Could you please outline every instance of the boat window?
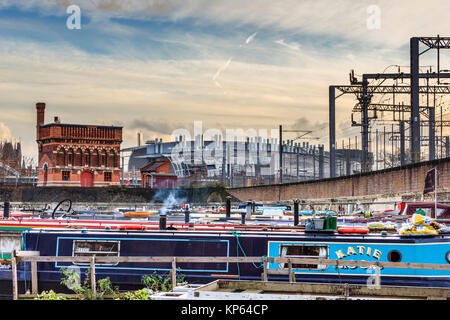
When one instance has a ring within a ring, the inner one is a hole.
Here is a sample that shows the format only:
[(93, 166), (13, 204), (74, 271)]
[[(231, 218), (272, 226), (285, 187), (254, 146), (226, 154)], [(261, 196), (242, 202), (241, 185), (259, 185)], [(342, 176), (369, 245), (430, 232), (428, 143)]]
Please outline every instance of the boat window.
[[(310, 258), (327, 259), (329, 255), (328, 254), (328, 246), (312, 245), (280, 245), (280, 257)], [(327, 265), (319, 265), (297, 264), (292, 264), (292, 268), (297, 269), (308, 269), (323, 270), (327, 269)], [(289, 266), (286, 264), (280, 264), (280, 268), (286, 268)]]
[(432, 217), (432, 209), (430, 208), (424, 208), (421, 210), (424, 210), (426, 214), (427, 217)]
[(402, 257), (402, 256), (400, 252), (396, 250), (393, 250), (388, 253), (388, 261), (393, 262), (400, 262)]
[[(112, 240), (74, 240), (73, 245), (73, 257), (86, 256), (90, 256), (94, 255), (98, 257), (118, 257), (120, 250), (120, 241)], [(107, 263), (109, 262), (101, 263), (97, 263), (95, 264), (102, 265), (117, 265), (117, 263)], [(90, 263), (77, 263), (75, 264), (86, 265)]]
[(436, 215), (435, 219), (436, 218), (438, 218), (442, 216), (445, 211), (445, 209), (441, 208), (437, 208)]
[(450, 252), (449, 250), (446, 254), (446, 260), (449, 264), (450, 262)]

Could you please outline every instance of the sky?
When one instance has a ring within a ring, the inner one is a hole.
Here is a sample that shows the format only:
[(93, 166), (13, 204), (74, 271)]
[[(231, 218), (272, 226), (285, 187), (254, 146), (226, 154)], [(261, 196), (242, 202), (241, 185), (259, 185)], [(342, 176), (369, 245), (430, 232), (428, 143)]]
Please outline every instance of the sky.
[[(216, 128), (222, 131), (235, 128), (274, 129), (280, 125), (292, 129), (314, 131), (311, 135), (320, 139), (313, 142), (328, 145), (328, 87), (332, 84), (348, 84), (350, 70), (354, 69), (356, 74), (390, 71), (409, 65), (409, 37), (444, 35), (450, 25), (447, 16), (450, 11), (450, 2), (439, 1), (361, 0), (225, 0), (122, 0), (0, 0), (0, 138), (21, 141), (25, 155), (37, 158), (37, 148), (35, 140), (36, 102), (46, 102), (46, 123), (58, 115), (63, 123), (99, 124), (123, 126), (123, 148), (136, 145), (138, 132), (142, 132), (144, 140), (163, 138), (166, 142), (176, 128), (192, 129), (194, 121), (202, 121), (204, 129)], [(350, 126), (350, 113), (356, 101), (350, 97), (342, 97), (337, 104), (338, 138), (357, 135), (360, 129)], [(68, 29), (68, 22), (74, 22), (72, 12), (66, 9), (72, 5), (80, 7), (80, 29)], [(434, 63), (429, 57), (422, 57), (421, 64)]]

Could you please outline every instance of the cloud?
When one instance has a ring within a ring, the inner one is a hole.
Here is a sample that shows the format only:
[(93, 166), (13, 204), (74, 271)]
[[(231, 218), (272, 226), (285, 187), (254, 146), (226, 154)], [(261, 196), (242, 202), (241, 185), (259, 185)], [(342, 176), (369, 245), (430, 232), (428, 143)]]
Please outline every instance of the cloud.
[[(248, 26), (257, 29), (262, 29), (278, 31), (287, 31), (295, 35), (306, 34), (317, 36), (326, 36), (337, 41), (344, 39), (358, 42), (373, 46), (385, 46), (398, 48), (407, 44), (411, 36), (434, 35), (448, 29), (447, 14), (450, 10), (450, 2), (441, 0), (431, 0), (424, 2), (420, 0), (410, 0), (407, 7), (402, 1), (379, 0), (375, 3), (380, 9), (382, 22), (380, 30), (372, 30), (367, 27), (367, 22), (371, 17), (371, 13), (366, 10), (375, 4), (373, 0), (350, 1), (346, 0), (329, 0), (325, 1), (309, 0), (286, 0), (282, 1), (264, 0), (233, 0), (221, 1), (199, 0), (195, 1), (177, 0), (155, 0), (151, 1), (133, 0), (78, 0), (77, 4), (81, 7), (84, 13), (94, 18), (127, 18), (147, 20), (157, 19), (165, 21), (179, 22), (185, 20), (194, 20), (199, 24), (211, 25)], [(3, 6), (17, 6), (30, 10), (39, 10), (47, 14), (65, 14), (65, 8), (72, 2), (67, 0), (28, 0), (24, 1), (10, 0), (3, 0)], [(433, 14), (424, 14), (424, 12), (433, 12)], [(400, 28), (397, 21), (402, 21)]]
[(174, 130), (182, 128), (187, 128), (187, 126), (181, 122), (177, 122), (163, 119), (155, 120), (144, 118), (138, 118), (140, 119), (135, 119), (130, 122), (127, 126), (128, 129), (136, 129), (145, 130), (149, 131), (153, 133), (159, 133), (165, 135), (171, 135)]
[(220, 87), (221, 87), (219, 83), (216, 80), (222, 72), (226, 70), (230, 64), (232, 60), (232, 57), (230, 57), (226, 63), (218, 69), (214, 76), (213, 77), (214, 82)]
[(2, 140), (6, 140), (8, 141), (12, 139), (12, 137), (10, 129), (2, 122), (0, 122), (0, 141)]
[(290, 125), (291, 129), (309, 131), (314, 131), (312, 132), (320, 131), (326, 128), (328, 128), (328, 122), (321, 122), (317, 121), (313, 122), (309, 119), (305, 117), (302, 117), (295, 120), (294, 124)]
[(246, 39), (245, 44), (249, 44), (254, 38), (256, 36), (257, 32), (255, 32)]
[[(450, 5), (444, 2), (433, 15), (424, 15), (417, 0), (410, 1), (407, 7), (402, 3), (379, 0), (383, 21), (381, 31), (369, 31), (366, 26), (366, 9), (369, 1), (270, 1), (230, 0), (225, 2), (211, 1), (148, 1), (78, 0), (83, 14), (91, 18), (79, 33), (66, 31), (64, 21), (66, 1), (46, 0), (5, 0), (0, 3), (0, 7), (17, 7), (34, 12), (25, 14), (20, 18), (1, 16), (0, 27), (9, 36), (0, 38), (0, 65), (2, 72), (0, 83), (0, 113), (13, 133), (20, 132), (22, 140), (35, 149), (34, 106), (35, 101), (47, 101), (47, 120), (53, 114), (60, 115), (64, 123), (116, 123), (120, 120), (124, 126), (124, 147), (136, 144), (135, 133), (139, 129), (157, 135), (170, 134), (173, 128), (186, 127), (195, 120), (202, 120), (209, 126), (252, 128), (277, 128), (279, 124), (287, 126), (295, 119), (300, 128), (322, 128), (328, 117), (328, 85), (333, 84), (348, 84), (348, 71), (353, 68), (357, 72), (382, 72), (386, 66), (395, 63), (404, 65), (409, 63), (407, 45), (410, 35), (433, 35), (444, 29), (447, 20), (442, 17)], [(341, 97), (337, 102), (337, 122), (349, 124), (350, 111), (355, 103), (353, 97)], [(54, 25), (47, 23), (46, 15), (58, 17)], [(429, 0), (425, 6), (436, 8), (434, 0)], [(398, 28), (398, 20), (409, 15), (402, 23)]]
[[(230, 57), (226, 63), (218, 69), (214, 76), (213, 77), (213, 81), (217, 87), (223, 89), (222, 85), (219, 83), (217, 79), (221, 73), (227, 69), (232, 61), (233, 57)], [(241, 48), (246, 45), (247, 45), (253, 40), (257, 33), (258, 32), (256, 32), (252, 34), (246, 39), (245, 43), (240, 45), (239, 48)], [(225, 95), (226, 94), (228, 93), (224, 91)]]
[(287, 43), (282, 39), (280, 40), (275, 41), (275, 43), (279, 44), (293, 50), (299, 51), (301, 46), (297, 43), (295, 42)]
[[(304, 47), (293, 60), (293, 56), (269, 46), (260, 49), (275, 59), (283, 61), (283, 65), (263, 63), (240, 59), (227, 60), (225, 64), (220, 58), (223, 54), (218, 47), (211, 50), (207, 56), (194, 59), (149, 59), (145, 60), (113, 55), (109, 56), (87, 53), (68, 44), (57, 42), (53, 44), (0, 39), (0, 65), (2, 69), (0, 113), (7, 115), (9, 127), (15, 132), (20, 132), (22, 141), (36, 150), (34, 124), (35, 120), (34, 105), (37, 101), (47, 102), (46, 116), (47, 120), (58, 114), (65, 123), (115, 124), (119, 121), (123, 123), (125, 135), (123, 147), (135, 145), (135, 131), (141, 128), (150, 134), (160, 135), (169, 134), (176, 128), (187, 127), (195, 120), (202, 120), (206, 127), (217, 127), (217, 121), (225, 128), (276, 128), (280, 124), (286, 124), (301, 115), (309, 119), (327, 119), (328, 87), (330, 83), (346, 82), (348, 70), (356, 65), (344, 56), (333, 56), (335, 52), (330, 53), (334, 59), (329, 59), (329, 53), (309, 51)], [(383, 65), (382, 58), (361, 57), (356, 66), (369, 65), (373, 67)], [(211, 81), (211, 74), (217, 75), (216, 80), (221, 79), (226, 69), (226, 96)], [(354, 104), (339, 103), (340, 112), (337, 117), (347, 114)], [(215, 70), (221, 63), (223, 68)], [(12, 117), (20, 114), (20, 119)]]

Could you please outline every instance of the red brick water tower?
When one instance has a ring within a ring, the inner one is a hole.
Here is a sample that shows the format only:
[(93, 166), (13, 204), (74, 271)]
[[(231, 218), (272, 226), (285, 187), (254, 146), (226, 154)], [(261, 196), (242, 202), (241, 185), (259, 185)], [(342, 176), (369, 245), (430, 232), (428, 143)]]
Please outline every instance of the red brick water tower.
[(55, 117), (53, 123), (45, 124), (45, 103), (37, 103), (37, 135), (36, 139), (38, 146), (38, 186), (61, 186), (94, 187), (120, 185), (120, 176), (121, 172), (120, 161), (120, 145), (122, 141), (122, 127), (112, 126), (83, 125), (73, 124), (64, 124), (60, 122), (59, 117)]

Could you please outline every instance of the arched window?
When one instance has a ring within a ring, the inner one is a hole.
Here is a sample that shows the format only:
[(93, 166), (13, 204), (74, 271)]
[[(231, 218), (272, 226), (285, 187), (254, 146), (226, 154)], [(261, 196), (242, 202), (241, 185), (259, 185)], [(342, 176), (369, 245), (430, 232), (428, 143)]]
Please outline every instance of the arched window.
[(114, 150), (113, 152), (113, 167), (115, 168), (119, 167), (118, 162), (118, 156), (116, 152)]
[(84, 164), (88, 166), (91, 166), (91, 157), (90, 150), (88, 149), (86, 149), (84, 155)]
[(75, 155), (75, 165), (78, 166), (83, 166), (83, 153), (81, 149), (82, 148), (78, 148)]
[(65, 165), (64, 164), (65, 158), (64, 149), (62, 148), (58, 150), (57, 149), (57, 154), (56, 165), (61, 166)]
[(105, 150), (101, 150), (100, 159), (101, 157), (101, 163), (100, 163), (101, 165), (106, 167), (107, 163), (107, 154)]
[(74, 151), (71, 147), (68, 151), (67, 156), (68, 154), (68, 165), (74, 166)]
[(99, 167), (100, 166), (99, 153), (98, 149), (95, 149), (92, 154), (91, 161), (91, 166), (95, 167)]
[(63, 166), (67, 166), (68, 161), (67, 158), (67, 153), (66, 149), (63, 149)]

